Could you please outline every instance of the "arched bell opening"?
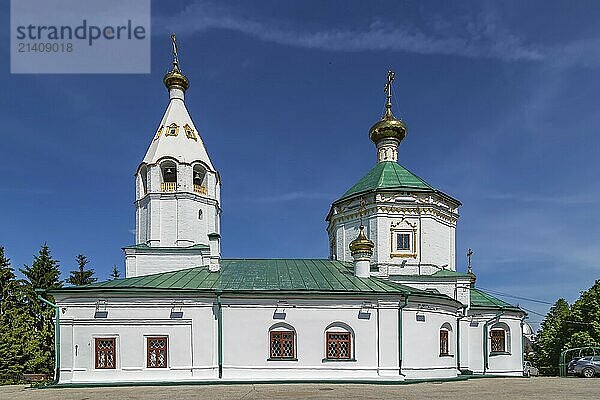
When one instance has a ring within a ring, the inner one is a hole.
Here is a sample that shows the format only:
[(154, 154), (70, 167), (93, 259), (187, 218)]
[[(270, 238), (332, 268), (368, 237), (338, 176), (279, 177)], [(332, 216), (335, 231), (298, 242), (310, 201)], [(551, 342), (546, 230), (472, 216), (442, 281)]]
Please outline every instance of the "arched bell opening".
[(207, 187), (206, 183), (207, 177), (206, 170), (201, 164), (197, 164), (193, 166), (193, 190), (197, 193), (207, 195)]
[(161, 187), (161, 191), (166, 192), (171, 192), (176, 191), (177, 187), (177, 166), (175, 162), (171, 161), (165, 161), (161, 163), (161, 174), (162, 178)]
[(148, 169), (146, 165), (142, 165), (139, 171), (139, 176), (141, 184), (141, 196), (147, 195), (148, 191)]

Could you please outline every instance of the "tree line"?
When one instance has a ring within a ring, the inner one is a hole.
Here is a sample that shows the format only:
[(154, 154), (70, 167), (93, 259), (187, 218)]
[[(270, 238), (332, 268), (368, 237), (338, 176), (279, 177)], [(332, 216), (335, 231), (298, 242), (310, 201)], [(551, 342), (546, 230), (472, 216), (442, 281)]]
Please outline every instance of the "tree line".
[(600, 280), (596, 280), (594, 285), (587, 290), (580, 293), (580, 297), (571, 305), (563, 298), (558, 299), (550, 309), (540, 326), (533, 346), (534, 352), (533, 359), (542, 373), (548, 375), (557, 375), (559, 360), (561, 352), (568, 349), (589, 346), (600, 346)]
[[(4, 247), (0, 245), (0, 384), (16, 383), (22, 381), (23, 374), (38, 373), (53, 375), (55, 366), (54, 331), (54, 309), (39, 300), (35, 289), (49, 290), (63, 287), (63, 282), (60, 278), (60, 265), (58, 260), (54, 259), (48, 246), (44, 243), (30, 266), (26, 265), (19, 269), (25, 279), (18, 279), (9, 259), (6, 257)], [(88, 267), (90, 260), (82, 253), (76, 256), (77, 268), (71, 272), (65, 283), (72, 285), (84, 285), (93, 283), (97, 280), (94, 269)], [(120, 277), (119, 271), (115, 265), (109, 279), (116, 279)], [(53, 295), (41, 294), (45, 299), (54, 303)]]

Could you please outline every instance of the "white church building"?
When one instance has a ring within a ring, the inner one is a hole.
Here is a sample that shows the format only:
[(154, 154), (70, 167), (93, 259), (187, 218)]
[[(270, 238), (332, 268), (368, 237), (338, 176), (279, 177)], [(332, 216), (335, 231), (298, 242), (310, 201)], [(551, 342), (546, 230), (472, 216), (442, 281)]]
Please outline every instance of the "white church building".
[(179, 67), (176, 49), (173, 67), (163, 78), (169, 94), (169, 103), (135, 175), (136, 243), (125, 248), (126, 278), (50, 291), (59, 310), (58, 369), (59, 383), (271, 381), (395, 381), (454, 378), (472, 374), (523, 375), (522, 342), (525, 312), (476, 288), (469, 257), (469, 273), (457, 272), (455, 239), (460, 201), (438, 190), (398, 163), (398, 148), (406, 133), (406, 125), (392, 114), (391, 93), (392, 71), (388, 75), (386, 112), (368, 132), (376, 148), (376, 163), (369, 172), (332, 204), (326, 218), (330, 247), (330, 259), (229, 259), (220, 257), (221, 178), (185, 105), (184, 95), (190, 83)]

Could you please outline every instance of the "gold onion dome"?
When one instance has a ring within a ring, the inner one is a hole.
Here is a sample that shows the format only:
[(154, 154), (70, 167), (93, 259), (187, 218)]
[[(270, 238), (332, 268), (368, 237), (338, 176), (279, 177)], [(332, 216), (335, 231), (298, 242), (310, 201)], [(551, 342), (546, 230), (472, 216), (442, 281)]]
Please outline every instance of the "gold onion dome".
[(176, 65), (174, 65), (174, 68), (164, 76), (163, 81), (168, 90), (174, 87), (178, 87), (185, 91), (189, 88), (189, 81), (187, 77), (182, 73)]
[(394, 138), (401, 142), (407, 134), (407, 128), (403, 121), (395, 118), (391, 111), (391, 104), (389, 109), (386, 104), (386, 111), (381, 120), (376, 123), (370, 128), (369, 133), (370, 138), (375, 144), (384, 139), (389, 138)]
[(173, 66), (172, 70), (166, 73), (163, 79), (164, 84), (169, 90), (175, 87), (180, 88), (185, 92), (189, 87), (189, 81), (187, 77), (182, 73), (179, 67), (178, 52), (176, 38), (174, 34), (171, 34), (171, 39), (173, 47)]
[(406, 125), (400, 120), (395, 117), (392, 112), (391, 93), (393, 80), (394, 80), (395, 75), (394, 71), (388, 71), (387, 82), (384, 88), (384, 92), (386, 93), (386, 110), (382, 118), (370, 128), (369, 133), (370, 139), (376, 144), (383, 139), (392, 138), (402, 141), (406, 135), (407, 131)]
[(368, 253), (372, 254), (374, 246), (374, 244), (371, 240), (367, 238), (364, 232), (364, 226), (361, 225), (359, 229), (360, 229), (358, 237), (351, 242), (349, 246), (350, 250), (352, 254), (357, 253)]

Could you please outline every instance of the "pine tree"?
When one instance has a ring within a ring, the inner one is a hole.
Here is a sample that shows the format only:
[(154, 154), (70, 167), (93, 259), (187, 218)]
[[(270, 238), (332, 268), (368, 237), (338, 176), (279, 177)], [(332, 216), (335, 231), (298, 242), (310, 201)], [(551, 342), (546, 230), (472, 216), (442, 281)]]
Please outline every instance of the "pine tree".
[(4, 247), (0, 245), (0, 315), (4, 315), (4, 310), (8, 308), (15, 294), (16, 286), (18, 285), (14, 271), (11, 266), (9, 258), (5, 258)]
[(25, 276), (29, 284), (32, 288), (47, 289), (53, 289), (62, 287), (62, 283), (60, 277), (59, 262), (52, 258), (49, 248), (46, 243), (44, 243), (37, 256), (35, 256), (31, 267), (26, 265), (20, 270)]
[(113, 267), (112, 271), (110, 275), (110, 280), (120, 279), (120, 272), (115, 264)]
[(73, 285), (79, 286), (93, 283), (98, 280), (93, 276), (95, 272), (94, 269), (85, 270), (86, 266), (90, 261), (84, 254), (80, 254), (76, 256), (76, 261), (78, 264), (78, 269), (70, 272), (70, 276), (67, 280), (67, 282)]
[(18, 292), (19, 286), (9, 260), (5, 255), (4, 251), (4, 247), (0, 246), (0, 383), (12, 383), (17, 382), (22, 371), (19, 364), (22, 358), (22, 352), (18, 343), (14, 336), (15, 331), (14, 327), (16, 320), (13, 318), (18, 315)]
[[(54, 320), (55, 310), (39, 300), (34, 289), (43, 289), (48, 290), (63, 287), (60, 278), (59, 262), (52, 257), (48, 246), (45, 242), (30, 267), (26, 265), (20, 270), (27, 279), (22, 287), (23, 293), (24, 310), (23, 315), (19, 319), (20, 323), (19, 328), (27, 327), (21, 342), (24, 350), (24, 357), (21, 363), (24, 373), (45, 373), (51, 375), (54, 371)], [(54, 297), (45, 293), (41, 295), (50, 302), (54, 302)]]
[(564, 345), (568, 339), (566, 335), (566, 328), (565, 321), (568, 320), (570, 312), (569, 305), (566, 300), (561, 298), (553, 305), (542, 323), (537, 335), (537, 339), (534, 345), (536, 355), (535, 358), (538, 367), (542, 373), (554, 375), (558, 373), (558, 366), (560, 355)]

